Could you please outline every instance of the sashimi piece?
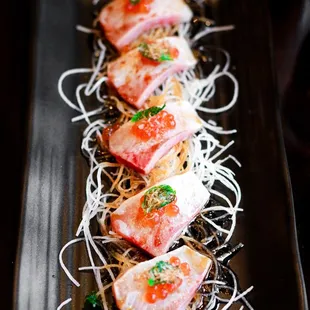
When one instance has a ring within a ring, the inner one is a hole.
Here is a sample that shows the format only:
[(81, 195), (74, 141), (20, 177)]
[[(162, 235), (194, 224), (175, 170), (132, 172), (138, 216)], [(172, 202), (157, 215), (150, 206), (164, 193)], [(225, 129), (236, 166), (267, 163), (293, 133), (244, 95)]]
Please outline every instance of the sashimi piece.
[(126, 310), (130, 309), (139, 310), (184, 310), (195, 295), (197, 290), (210, 271), (212, 264), (211, 259), (185, 246), (179, 248), (166, 254), (138, 264), (127, 271), (116, 280), (113, 285), (113, 292), (117, 305), (120, 310)]
[(207, 189), (191, 170), (183, 174), (172, 177), (158, 183), (149, 189), (145, 190), (123, 202), (119, 208), (111, 214), (111, 223), (113, 231), (120, 235), (125, 239), (139, 247), (154, 256), (158, 256), (166, 253), (172, 244), (184, 229), (199, 213), (209, 199), (210, 195)]
[(126, 101), (138, 108), (141, 108), (152, 93), (158, 87), (169, 77), (178, 72), (194, 67), (197, 63), (187, 42), (184, 38), (176, 37), (167, 37), (167, 38), (156, 40), (150, 43), (144, 42), (138, 47), (123, 55), (108, 65), (108, 77), (109, 81)]
[[(171, 0), (167, 1), (159, 0), (114, 0), (103, 8), (100, 14), (99, 19), (102, 27), (108, 40), (119, 50), (130, 44), (141, 35), (149, 30), (162, 26), (180, 24), (178, 23), (187, 22), (191, 20), (193, 13), (183, 0)], [(135, 4), (132, 2), (138, 2)]]
[(202, 128), (202, 123), (193, 107), (186, 101), (177, 100), (175, 101), (168, 101), (161, 112), (151, 117), (142, 119), (136, 122), (130, 121), (124, 124), (111, 135), (109, 142), (109, 149), (118, 161), (130, 167), (143, 174), (148, 174), (154, 167), (159, 160), (170, 151), (170, 149), (178, 143), (187, 139)]

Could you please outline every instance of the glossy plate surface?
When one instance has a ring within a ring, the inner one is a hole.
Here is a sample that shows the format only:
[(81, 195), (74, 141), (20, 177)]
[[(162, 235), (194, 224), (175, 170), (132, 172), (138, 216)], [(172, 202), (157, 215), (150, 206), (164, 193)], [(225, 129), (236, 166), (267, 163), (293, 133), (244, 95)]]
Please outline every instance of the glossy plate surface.
[[(91, 0), (47, 0), (38, 1), (32, 60), (32, 70), (33, 74), (32, 95), (29, 99), (30, 109), (22, 213), (15, 273), (14, 309), (28, 310), (56, 309), (60, 302), (72, 296), (73, 302), (66, 309), (82, 309), (85, 295), (96, 288), (92, 274), (78, 274), (77, 267), (89, 265), (83, 244), (75, 246), (67, 250), (64, 258), (69, 268), (81, 283), (81, 289), (74, 288), (59, 266), (58, 255), (63, 245), (73, 238), (79, 223), (85, 198), (84, 190), (88, 169), (87, 163), (79, 151), (84, 124), (71, 124), (70, 120), (76, 114), (62, 102), (57, 91), (57, 81), (63, 71), (77, 67), (90, 67), (90, 53), (87, 36), (74, 30), (77, 24), (90, 25), (92, 18)], [(263, 1), (236, 1), (228, 0), (210, 10), (218, 24), (234, 24), (237, 28), (231, 32), (210, 35), (204, 43), (224, 47), (231, 53), (233, 70), (240, 84), (240, 93), (238, 102), (232, 110), (214, 118), (227, 129), (237, 128), (238, 133), (232, 137), (236, 142), (232, 153), (242, 162), (242, 169), (234, 168), (243, 193), (242, 207), (246, 211), (239, 216), (233, 242), (243, 242), (246, 246), (232, 261), (233, 270), (237, 273), (242, 289), (254, 285), (254, 291), (248, 296), (255, 309), (274, 309), (303, 310), (307, 308), (296, 240), (293, 206), (290, 185), (280, 127), (272, 59), (268, 11)], [(219, 107), (229, 100), (230, 87), (222, 83), (223, 90), (215, 103)], [(65, 85), (67, 93), (73, 95), (76, 86), (81, 80), (70, 78)], [(224, 137), (222, 141), (227, 143), (230, 139)]]

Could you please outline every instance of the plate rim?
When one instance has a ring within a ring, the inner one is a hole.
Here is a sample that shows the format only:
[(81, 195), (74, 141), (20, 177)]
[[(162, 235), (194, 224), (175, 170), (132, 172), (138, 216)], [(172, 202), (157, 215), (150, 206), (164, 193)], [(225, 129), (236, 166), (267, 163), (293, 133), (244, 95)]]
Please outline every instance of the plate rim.
[[(16, 309), (20, 270), (21, 251), (23, 242), (23, 229), (24, 221), (23, 217), (27, 208), (26, 199), (26, 195), (28, 190), (27, 183), (29, 176), (30, 167), (33, 130), (33, 123), (31, 119), (35, 105), (34, 90), (36, 82), (35, 66), (36, 53), (38, 41), (37, 37), (38, 23), (38, 17), (40, 13), (40, 0), (31, 0), (31, 5), (34, 12), (31, 24), (31, 38), (29, 41), (29, 62), (28, 67), (30, 75), (30, 82), (28, 82), (31, 89), (28, 93), (27, 103), (28, 103), (27, 115), (25, 116), (28, 120), (26, 126), (27, 130), (25, 135), (26, 139), (24, 150), (27, 155), (24, 161), (24, 167), (23, 169), (20, 213), (18, 229), (18, 238), (16, 248), (16, 255), (14, 267), (13, 303), (13, 309)], [(281, 118), (280, 105), (280, 98), (278, 91), (273, 48), (273, 44), (271, 28), (271, 18), (268, 10), (268, 16), (269, 34), (268, 32), (270, 50), (268, 59), (270, 60), (274, 92), (273, 97), (275, 104), (274, 108), (276, 113), (276, 125), (277, 141), (282, 160), (281, 162), (283, 173), (285, 177), (286, 194), (287, 194), (289, 209), (289, 219), (291, 235), (290, 245), (293, 255), (295, 264), (294, 268), (296, 276), (298, 280), (299, 303), (300, 309), (304, 310), (308, 309), (308, 301), (300, 255), (296, 223), (294, 200), (286, 153), (283, 134), (283, 130)]]

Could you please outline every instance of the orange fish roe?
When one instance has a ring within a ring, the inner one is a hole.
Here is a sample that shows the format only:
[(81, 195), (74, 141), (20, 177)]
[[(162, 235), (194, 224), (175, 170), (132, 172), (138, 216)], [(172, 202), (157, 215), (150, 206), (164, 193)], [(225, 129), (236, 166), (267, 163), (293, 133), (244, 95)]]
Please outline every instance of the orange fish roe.
[(181, 285), (183, 281), (179, 278), (176, 278), (174, 283), (164, 283), (151, 286), (148, 285), (146, 291), (145, 296), (145, 300), (149, 303), (153, 304), (154, 303), (158, 300), (163, 300), (170, 294), (174, 293)]
[(175, 256), (171, 257), (169, 260), (169, 262), (172, 266), (176, 266), (176, 267), (180, 265), (180, 259), (177, 257), (173, 257)]
[(135, 136), (144, 141), (147, 141), (153, 138), (159, 138), (163, 136), (167, 131), (175, 128), (176, 124), (175, 120), (173, 115), (165, 111), (162, 111), (157, 114), (147, 119), (145, 118), (135, 123), (132, 127), (132, 132)]
[(127, 2), (125, 9), (128, 13), (148, 13), (150, 10), (150, 4), (154, 1), (152, 0), (137, 0), (133, 1), (129, 0), (126, 0)]
[(180, 264), (180, 268), (184, 275), (184, 276), (188, 276), (190, 273), (190, 267), (188, 263), (185, 262)]
[(175, 202), (170, 203), (169, 205), (165, 206), (165, 214), (170, 217), (174, 217), (178, 215), (179, 213), (179, 209), (177, 205), (176, 206)]

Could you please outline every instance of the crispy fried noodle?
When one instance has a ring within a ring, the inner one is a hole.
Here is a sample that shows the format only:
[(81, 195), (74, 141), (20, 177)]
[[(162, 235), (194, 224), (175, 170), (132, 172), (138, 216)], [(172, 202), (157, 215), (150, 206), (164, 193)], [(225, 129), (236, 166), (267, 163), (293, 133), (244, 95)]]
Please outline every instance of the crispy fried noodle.
[[(112, 285), (118, 274), (146, 259), (138, 249), (131, 246), (119, 236), (111, 231), (110, 216), (124, 201), (156, 183), (171, 176), (192, 170), (208, 189), (211, 194), (211, 202), (204, 207), (199, 215), (183, 232), (173, 246), (175, 248), (185, 244), (211, 258), (214, 264), (210, 273), (203, 282), (196, 295), (187, 309), (215, 309), (219, 303), (223, 304), (223, 309), (228, 309), (234, 303), (240, 303), (241, 309), (253, 309), (245, 296), (253, 289), (253, 286), (242, 292), (237, 284), (236, 276), (217, 253), (222, 249), (227, 248), (231, 250), (230, 241), (235, 229), (237, 215), (240, 210), (241, 190), (235, 178), (234, 172), (225, 165), (229, 160), (240, 166), (238, 160), (227, 153), (234, 140), (223, 146), (215, 136), (232, 134), (237, 130), (226, 130), (212, 121), (202, 120), (203, 128), (188, 140), (177, 145), (159, 161), (149, 175), (142, 175), (116, 161), (108, 151), (101, 138), (102, 130), (116, 121), (121, 124), (126, 122), (138, 111), (110, 93), (106, 86), (107, 78), (107, 63), (116, 57), (112, 47), (103, 39), (96, 20), (92, 28), (78, 26), (77, 30), (93, 36), (93, 54), (91, 67), (68, 70), (61, 75), (58, 84), (58, 92), (66, 104), (78, 113), (71, 122), (85, 121), (88, 125), (83, 134), (81, 149), (89, 163), (90, 169), (86, 184), (86, 198), (81, 221), (76, 233), (77, 239), (71, 240), (64, 246), (59, 255), (60, 265), (74, 285), (80, 286), (63, 261), (62, 257), (67, 248), (79, 242), (85, 243), (90, 265), (78, 269), (82, 272), (91, 270), (94, 274), (104, 309), (113, 309), (113, 303), (109, 297)], [(226, 59), (225, 65), (215, 65), (213, 70), (207, 74), (196, 68), (177, 74), (166, 81), (164, 85), (157, 89), (148, 101), (149, 106), (162, 104), (163, 102), (181, 100), (188, 101), (197, 111), (205, 113), (222, 113), (232, 108), (238, 99), (238, 82), (230, 71), (230, 56), (225, 50), (218, 49)], [(216, 27), (207, 27), (192, 37), (190, 24), (183, 24), (179, 26), (158, 28), (138, 39), (132, 46), (137, 46), (145, 37), (158, 38), (170, 35), (177, 35), (187, 38), (192, 46), (201, 38), (212, 32), (230, 30), (234, 26)], [(216, 81), (223, 77), (230, 80), (234, 89), (231, 100), (225, 106), (214, 108), (206, 107), (216, 93)], [(63, 86), (65, 79), (81, 74), (88, 75), (88, 81), (77, 86), (74, 100), (68, 97)], [(99, 221), (102, 236), (93, 236), (90, 229), (90, 224), (92, 220)], [(88, 97), (94, 97), (99, 104), (97, 108), (90, 110), (84, 99)], [(71, 301), (70, 297), (57, 308), (60, 309)]]

